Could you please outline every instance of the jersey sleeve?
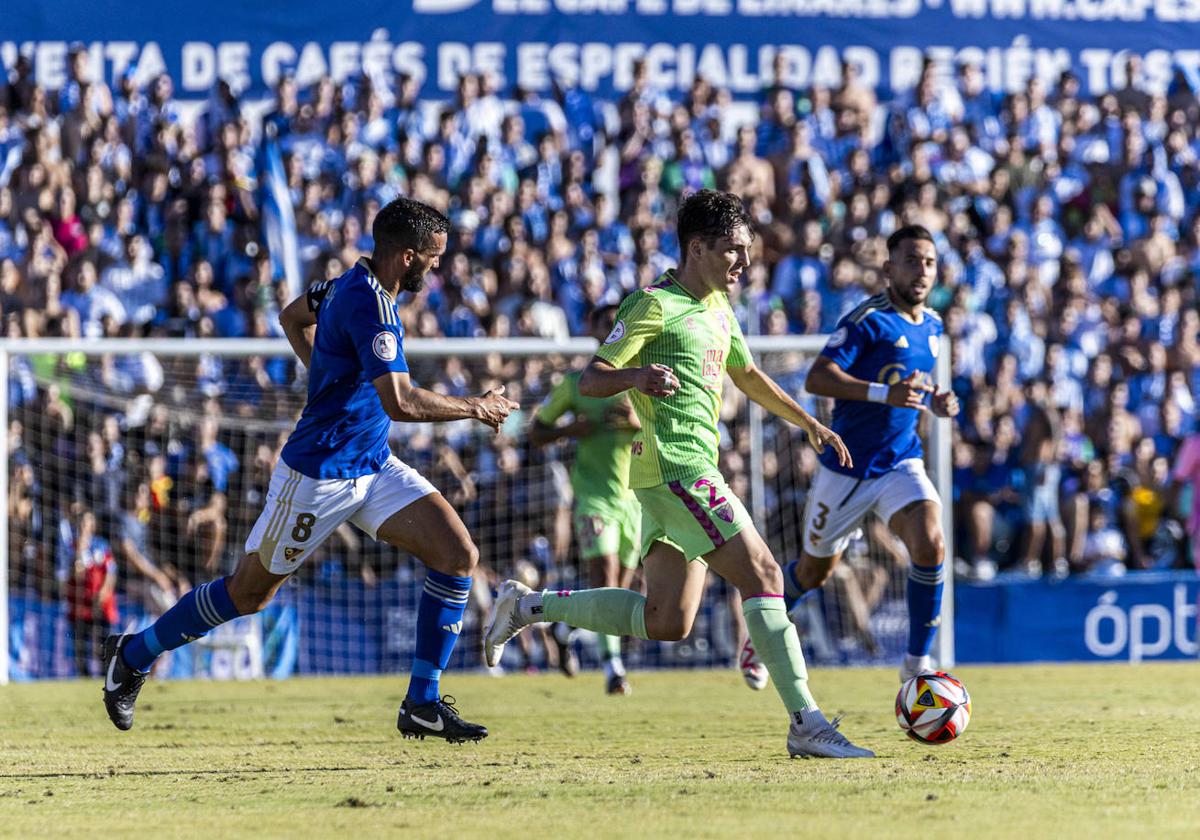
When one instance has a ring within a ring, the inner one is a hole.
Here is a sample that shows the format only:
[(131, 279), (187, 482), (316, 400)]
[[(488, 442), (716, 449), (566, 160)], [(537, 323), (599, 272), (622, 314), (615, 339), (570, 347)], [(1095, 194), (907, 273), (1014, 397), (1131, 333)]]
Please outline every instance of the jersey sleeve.
[(641, 291), (628, 296), (622, 303), (617, 313), (617, 320), (610, 334), (596, 351), (596, 356), (618, 368), (624, 367), (637, 356), (643, 347), (662, 333), (664, 320), (661, 303), (650, 293)]
[(535, 414), (535, 419), (544, 425), (553, 426), (559, 418), (571, 410), (573, 399), (573, 386), (571, 377), (563, 377), (553, 388)]
[(382, 293), (366, 287), (349, 296), (351, 306), (338, 307), (338, 316), (345, 318), (344, 328), (350, 336), (367, 380), (373, 380), (387, 373), (404, 373), (409, 371), (403, 352), (403, 329), (389, 299)]
[(752, 358), (739, 323), (730, 310), (729, 319), (731, 326), (731, 336), (730, 349), (726, 367), (737, 369), (745, 368), (751, 364)]
[(332, 288), (334, 280), (326, 280), (311, 285), (306, 293), (306, 299), (310, 312), (316, 314)]
[(870, 336), (866, 328), (861, 324), (847, 318), (843, 320), (831, 335), (821, 354), (830, 359), (843, 370), (848, 370), (862, 353), (869, 343)]

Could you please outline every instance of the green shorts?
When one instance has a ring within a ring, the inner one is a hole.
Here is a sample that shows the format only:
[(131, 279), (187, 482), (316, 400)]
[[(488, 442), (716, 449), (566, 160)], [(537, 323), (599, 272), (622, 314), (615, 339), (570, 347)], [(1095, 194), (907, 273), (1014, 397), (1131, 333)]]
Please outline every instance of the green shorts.
[(633, 498), (616, 501), (578, 498), (573, 517), (574, 531), (579, 547), (581, 559), (586, 560), (606, 556), (617, 556), (622, 566), (626, 568), (636, 568), (639, 562), (641, 543), (639, 535), (642, 515), (637, 501)]
[(719, 471), (710, 469), (683, 480), (670, 482), (648, 488), (634, 489), (642, 508), (641, 542), (643, 558), (655, 542), (662, 541), (680, 550), (688, 561), (702, 558), (746, 528), (753, 526), (752, 519), (740, 500), (732, 493)]

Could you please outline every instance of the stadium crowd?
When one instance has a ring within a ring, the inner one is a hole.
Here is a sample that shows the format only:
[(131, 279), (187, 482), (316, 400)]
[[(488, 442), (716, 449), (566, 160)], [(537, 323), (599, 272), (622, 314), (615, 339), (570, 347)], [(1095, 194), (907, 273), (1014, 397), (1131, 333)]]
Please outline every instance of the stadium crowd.
[[(763, 89), (757, 119), (738, 122), (730, 94), (698, 79), (682, 97), (655, 88), (641, 66), (629, 91), (609, 102), (571, 86), (551, 94), (500, 90), (493, 75), (463, 75), (452, 102), (424, 102), (418, 79), (319, 81), (304, 90), (285, 75), (262, 117), (222, 81), (199, 108), (183, 107), (165, 74), (143, 87), (132, 69), (110, 86), (90, 74), (87, 52), (75, 49), (61, 90), (40, 88), (25, 56), (0, 81), (0, 303), (6, 336), (279, 337), (277, 314), (293, 293), (267, 253), (263, 228), (264, 137), (277, 140), (293, 205), (302, 283), (337, 276), (370, 249), (372, 217), (391, 198), (405, 193), (440, 208), (453, 222), (448, 256), (402, 310), (409, 337), (584, 336), (591, 311), (616, 302), (676, 262), (673, 207), (686, 191), (713, 186), (739, 193), (758, 222), (757, 258), (733, 303), (747, 334), (826, 333), (846, 311), (882, 287), (883, 239), (900, 224), (922, 223), (938, 240), (941, 282), (930, 299), (952, 338), (954, 387), (965, 407), (954, 438), (954, 512), (959, 575), (1105, 573), (1192, 565), (1191, 481), (1200, 475), (1197, 283), (1200, 273), (1200, 104), (1181, 73), (1163, 95), (1143, 91), (1136, 57), (1130, 59), (1125, 88), (1093, 98), (1072, 74), (1004, 96), (985, 88), (980, 67), (927, 64), (915, 89), (881, 100), (848, 63), (836, 88)], [(106, 358), (15, 356), (9, 361), (11, 574), (16, 585), (68, 590), (74, 622), (112, 622), (111, 577), (119, 565), (123, 591), (164, 603), (236, 555), (257, 510), (279, 445), (304, 399), (303, 369), (288, 359), (157, 358), (144, 353)], [(494, 439), (466, 426), (397, 429), (399, 449), (448, 493), (499, 568), (526, 559), (548, 572), (570, 554), (562, 451), (536, 452), (525, 441), (528, 409)], [(531, 410), (570, 358), (416, 361), (416, 379), (457, 394), (475, 393), (498, 381)], [(792, 432), (768, 425), (766, 459), (768, 530), (781, 558), (798, 551), (796, 522), (815, 460)], [(749, 436), (742, 405), (726, 407), (725, 470), (747, 495)], [(360, 558), (361, 575), (386, 572), (386, 560), (346, 529), (329, 551)], [(793, 357), (776, 359), (774, 373), (803, 395), (803, 364)], [(511, 528), (513, 509), (531, 513)]]

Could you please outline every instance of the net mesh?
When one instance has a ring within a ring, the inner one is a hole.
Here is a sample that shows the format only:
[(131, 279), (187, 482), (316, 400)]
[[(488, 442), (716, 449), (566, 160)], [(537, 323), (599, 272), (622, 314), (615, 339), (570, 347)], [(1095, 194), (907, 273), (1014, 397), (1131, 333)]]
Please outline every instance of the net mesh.
[[(15, 679), (98, 673), (97, 644), (110, 629), (135, 630), (147, 625), (192, 586), (231, 571), (262, 506), (279, 450), (305, 404), (305, 371), (282, 345), (279, 355), (256, 356), (117, 354), (11, 355), (9, 368), (8, 491), (11, 670)], [(431, 480), (459, 512), (483, 557), (452, 668), (481, 668), (479, 632), (495, 584), (514, 575), (534, 586), (567, 588), (587, 585), (571, 532), (570, 445), (533, 447), (526, 434), (534, 412), (559, 375), (586, 362), (586, 355), (513, 356), (491, 352), (450, 357), (422, 356), (409, 359), (415, 383), (448, 393), (467, 396), (501, 383), (521, 407), (497, 434), (474, 422), (393, 425), (392, 447), (400, 457)], [(417, 561), (345, 524), (305, 562), (272, 605), (164, 658), (159, 674), (183, 677), (395, 672), (409, 669), (423, 568)], [(905, 628), (903, 551), (878, 523), (867, 523), (828, 586), (796, 613), (809, 658), (817, 663), (893, 662), (902, 650)], [(722, 419), (722, 470), (732, 487), (763, 520), (765, 537), (780, 562), (799, 556), (803, 507), (817, 458), (798, 430), (762, 413), (760, 438), (745, 399), (728, 384)], [(736, 599), (713, 575), (691, 637), (679, 643), (628, 642), (625, 661), (633, 667), (720, 666), (734, 663), (743, 631)], [(523, 634), (506, 655), (506, 669), (554, 667), (554, 646), (538, 631)], [(760, 353), (760, 364), (792, 394), (800, 394), (809, 355), (790, 351)], [(584, 633), (578, 645), (585, 667), (598, 661)], [(809, 399), (805, 407), (823, 416), (827, 407)], [(761, 466), (762, 494), (755, 493), (755, 467)]]

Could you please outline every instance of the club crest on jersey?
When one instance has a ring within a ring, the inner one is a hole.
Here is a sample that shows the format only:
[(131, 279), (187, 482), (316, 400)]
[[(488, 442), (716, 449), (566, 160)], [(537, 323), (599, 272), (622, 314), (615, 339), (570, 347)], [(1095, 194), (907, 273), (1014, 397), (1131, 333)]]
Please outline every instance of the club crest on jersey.
[(730, 325), (728, 319), (728, 315), (724, 310), (720, 310), (714, 313), (714, 316), (719, 326), (724, 333), (729, 334), (730, 332)]
[(930, 335), (928, 338), (930, 350), (935, 360), (938, 356), (940, 348), (940, 337), (936, 335)]
[(374, 354), (380, 359), (386, 362), (394, 361), (397, 357), (398, 351), (398, 347), (395, 335), (390, 332), (384, 331), (377, 334), (373, 339), (372, 346)]
[(732, 523), (734, 519), (734, 513), (732, 507), (727, 503), (717, 507), (714, 511), (715, 515), (727, 523)]
[(607, 337), (605, 339), (603, 343), (607, 345), (614, 343), (622, 339), (625, 334), (625, 327), (622, 320), (618, 320)]

